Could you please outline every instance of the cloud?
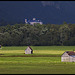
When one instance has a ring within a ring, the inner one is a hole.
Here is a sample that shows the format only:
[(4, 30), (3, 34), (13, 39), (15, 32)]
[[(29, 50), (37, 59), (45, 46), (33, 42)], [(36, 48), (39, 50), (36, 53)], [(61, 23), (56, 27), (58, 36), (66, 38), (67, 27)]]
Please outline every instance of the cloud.
[(41, 1), (42, 5), (45, 6), (49, 6), (54, 5), (54, 2), (52, 1)]
[(61, 2), (59, 1), (41, 1), (42, 5), (45, 6), (53, 6), (58, 9), (60, 9)]

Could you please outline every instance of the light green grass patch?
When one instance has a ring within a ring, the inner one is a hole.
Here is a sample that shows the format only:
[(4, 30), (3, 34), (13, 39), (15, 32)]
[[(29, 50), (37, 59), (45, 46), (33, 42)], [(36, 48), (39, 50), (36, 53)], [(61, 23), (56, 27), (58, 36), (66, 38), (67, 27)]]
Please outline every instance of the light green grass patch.
[(61, 54), (65, 51), (61, 50), (60, 51), (58, 50), (34, 50), (34, 53), (37, 54)]

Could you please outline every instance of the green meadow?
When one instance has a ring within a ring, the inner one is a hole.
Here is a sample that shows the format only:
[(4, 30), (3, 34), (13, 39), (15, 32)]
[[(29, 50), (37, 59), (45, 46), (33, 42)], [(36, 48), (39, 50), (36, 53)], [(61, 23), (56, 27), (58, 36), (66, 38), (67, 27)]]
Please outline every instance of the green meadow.
[(61, 62), (61, 55), (66, 51), (70, 51), (75, 50), (75, 46), (31, 46), (31, 47), (33, 50), (33, 54), (24, 54), (25, 52), (24, 50), (28, 47), (26, 46), (9, 46), (5, 47), (7, 46), (2, 46), (2, 48), (0, 50), (0, 74), (75, 74), (75, 62)]

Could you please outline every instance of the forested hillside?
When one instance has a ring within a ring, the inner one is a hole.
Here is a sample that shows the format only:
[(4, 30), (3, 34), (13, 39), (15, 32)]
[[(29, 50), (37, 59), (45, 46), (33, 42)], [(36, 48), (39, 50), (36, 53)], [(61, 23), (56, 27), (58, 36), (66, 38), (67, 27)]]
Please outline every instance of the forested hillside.
[(0, 44), (4, 46), (21, 46), (25, 45), (23, 46), (28, 45), (37, 46), (41, 45), (39, 46), (43, 46), (47, 45), (45, 46), (56, 45), (75, 45), (75, 24), (68, 24), (64, 22), (62, 25), (48, 24), (44, 24), (42, 25), (36, 24), (33, 26), (34, 25), (24, 24), (16, 24), (12, 25), (0, 26)]
[(62, 24), (65, 20), (65, 22), (74, 24), (75, 22), (75, 1), (0, 1), (0, 26), (8, 24), (23, 23), (24, 23), (24, 19), (26, 18), (29, 19), (36, 18), (40, 20), (45, 24), (49, 23), (54, 24)]

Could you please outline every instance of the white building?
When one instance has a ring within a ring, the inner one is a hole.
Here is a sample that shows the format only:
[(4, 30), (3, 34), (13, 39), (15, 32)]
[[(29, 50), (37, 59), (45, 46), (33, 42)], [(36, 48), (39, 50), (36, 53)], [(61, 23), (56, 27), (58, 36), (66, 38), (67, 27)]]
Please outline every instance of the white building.
[(44, 23), (42, 21), (38, 20), (35, 19), (37, 18), (33, 18), (33, 20), (29, 20), (25, 19), (25, 23), (28, 24), (32, 25), (37, 24), (37, 23), (42, 25)]

